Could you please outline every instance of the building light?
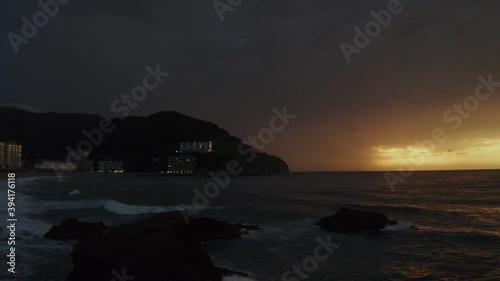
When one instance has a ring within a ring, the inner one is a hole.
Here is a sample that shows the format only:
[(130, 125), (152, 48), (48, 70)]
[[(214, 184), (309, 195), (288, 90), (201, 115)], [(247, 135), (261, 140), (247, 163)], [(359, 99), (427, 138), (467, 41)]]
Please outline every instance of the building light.
[(7, 169), (16, 170), (21, 168), (23, 164), (22, 159), (22, 145), (12, 142), (0, 142), (0, 169)]

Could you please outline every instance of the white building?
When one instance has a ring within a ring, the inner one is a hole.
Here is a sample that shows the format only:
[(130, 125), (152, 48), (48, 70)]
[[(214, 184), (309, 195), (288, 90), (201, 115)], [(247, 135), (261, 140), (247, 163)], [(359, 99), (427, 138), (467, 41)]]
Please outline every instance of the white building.
[(103, 161), (98, 161), (97, 164), (97, 171), (101, 173), (122, 173), (124, 172), (123, 165), (124, 167), (124, 163), (121, 161), (113, 161), (105, 160)]
[(39, 160), (34, 166), (34, 170), (39, 171), (63, 171), (72, 172), (77, 170), (77, 163), (75, 162), (69, 162), (62, 160)]
[(212, 141), (207, 141), (205, 142), (184, 142), (180, 143), (179, 149), (178, 153), (209, 153), (213, 151), (213, 145)]
[(0, 142), (0, 169), (9, 169), (14, 170), (19, 169), (23, 166), (22, 157), (22, 145), (12, 142)]

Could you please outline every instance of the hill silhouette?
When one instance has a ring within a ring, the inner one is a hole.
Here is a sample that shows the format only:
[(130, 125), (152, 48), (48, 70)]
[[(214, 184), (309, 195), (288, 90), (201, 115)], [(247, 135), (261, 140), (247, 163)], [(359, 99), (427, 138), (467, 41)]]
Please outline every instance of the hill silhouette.
[[(117, 118), (111, 119), (114, 130), (108, 134), (103, 134), (102, 142), (92, 148), (90, 159), (97, 160), (107, 158), (124, 161), (126, 171), (133, 172), (151, 172), (158, 162), (165, 162), (168, 156), (174, 155), (179, 146), (179, 142), (192, 141), (212, 141), (214, 145), (214, 153), (199, 155), (198, 159), (197, 172), (205, 172), (223, 170), (228, 160), (237, 160), (243, 169), (243, 175), (260, 175), (289, 173), (288, 165), (280, 158), (260, 152), (255, 152), (255, 159), (247, 161), (250, 157), (250, 148), (239, 139), (213, 123), (197, 119), (172, 111), (164, 111), (145, 117), (130, 116), (124, 119)], [(5, 107), (0, 109), (0, 119), (3, 123), (0, 127), (0, 141), (14, 141), (23, 145), (23, 158), (33, 163), (39, 159), (66, 159), (68, 152), (65, 147), (76, 148), (78, 143), (88, 139), (81, 131), (95, 132), (103, 118), (97, 115), (66, 113), (35, 113), (17, 109)], [(245, 148), (246, 154), (240, 154), (237, 149), (240, 145)], [(96, 141), (100, 138), (96, 135)]]

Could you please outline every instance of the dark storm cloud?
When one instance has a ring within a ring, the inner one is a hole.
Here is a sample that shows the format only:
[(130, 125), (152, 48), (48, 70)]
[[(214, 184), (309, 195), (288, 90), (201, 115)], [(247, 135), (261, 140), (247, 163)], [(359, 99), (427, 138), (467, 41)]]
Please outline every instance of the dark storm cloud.
[[(498, 1), (402, 1), (405, 9), (348, 66), (338, 46), (341, 41), (353, 41), (355, 26), (362, 26), (372, 19), (369, 11), (387, 8), (386, 0), (320, 1), (278, 0), (274, 1), (245, 0), (232, 12), (226, 13), (224, 23), (220, 21), (211, 1), (171, 1), (157, 0), (137, 1), (111, 0), (71, 1), (26, 45), (21, 45), (19, 54), (15, 55), (6, 36), (8, 32), (20, 32), (22, 16), (31, 17), (39, 8), (35, 1), (18, 1), (8, 0), (1, 3), (2, 63), (6, 68), (0, 78), (2, 103), (17, 103), (57, 112), (85, 112), (111, 116), (110, 103), (141, 81), (145, 66), (159, 64), (172, 75), (132, 114), (144, 115), (163, 110), (174, 110), (215, 122), (241, 137), (253, 134), (266, 124), (273, 108), (285, 105), (299, 116), (296, 121), (297, 131), (289, 130), (286, 137), (298, 139), (294, 145), (301, 146), (300, 140), (332, 151), (325, 163), (364, 153), (355, 151), (356, 147), (370, 147), (372, 141), (383, 141), (383, 136), (366, 136), (376, 126), (411, 108), (421, 108), (429, 104), (447, 106), (460, 96), (459, 90), (474, 86), (477, 75), (490, 72), (498, 73), (498, 61), (491, 59), (499, 55), (498, 40), (494, 38), (500, 30), (496, 14), (499, 10)], [(288, 156), (291, 149), (283, 138), (270, 145), (270, 152)], [(316, 152), (298, 149), (289, 161), (295, 166), (306, 155), (316, 155)], [(329, 139), (305, 140), (300, 132), (305, 129)], [(427, 115), (423, 119), (432, 120), (441, 116)], [(320, 149), (316, 156), (326, 157)], [(345, 129), (358, 127), (364, 130)]]

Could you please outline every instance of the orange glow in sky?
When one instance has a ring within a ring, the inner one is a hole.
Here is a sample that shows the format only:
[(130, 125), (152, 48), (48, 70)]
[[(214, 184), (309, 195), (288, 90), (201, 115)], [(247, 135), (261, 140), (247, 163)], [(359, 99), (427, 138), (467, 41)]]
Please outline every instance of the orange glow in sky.
[(401, 165), (409, 165), (416, 170), (451, 169), (470, 169), (471, 167), (487, 169), (500, 167), (500, 139), (480, 138), (474, 139), (462, 139), (452, 144), (455, 149), (443, 150), (436, 149), (432, 150), (426, 148), (413, 146), (397, 147), (375, 146), (372, 148), (375, 154), (374, 163), (379, 167), (388, 170), (396, 170)]

